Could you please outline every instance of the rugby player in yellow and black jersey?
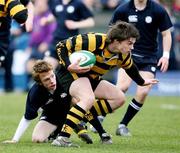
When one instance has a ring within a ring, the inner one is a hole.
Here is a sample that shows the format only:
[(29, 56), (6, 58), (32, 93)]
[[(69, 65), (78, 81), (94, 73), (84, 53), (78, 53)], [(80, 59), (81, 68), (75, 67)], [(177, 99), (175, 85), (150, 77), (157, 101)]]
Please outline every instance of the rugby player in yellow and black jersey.
[[(67, 116), (66, 121), (59, 136), (54, 140), (52, 144), (58, 146), (64, 147), (74, 146), (72, 142), (69, 139), (73, 130), (76, 126), (83, 118), (86, 113), (93, 105), (96, 98), (101, 99), (105, 99), (107, 103), (105, 103), (99, 107), (99, 111), (104, 110), (104, 112), (109, 113), (107, 108), (111, 108), (111, 111), (116, 109), (123, 105), (125, 101), (125, 96), (123, 92), (119, 90), (116, 86), (111, 83), (103, 79), (100, 77), (110, 70), (115, 67), (119, 67), (124, 68), (129, 76), (139, 85), (146, 85), (155, 84), (159, 81), (155, 79), (148, 79), (144, 80), (140, 75), (138, 71), (131, 58), (131, 51), (135, 42), (139, 37), (139, 33), (137, 29), (131, 24), (124, 22), (117, 22), (116, 24), (112, 25), (106, 34), (98, 33), (93, 33), (81, 34), (60, 42), (57, 45), (57, 53), (60, 59), (60, 62), (62, 67), (58, 74), (63, 81), (64, 79), (64, 87), (77, 102), (75, 106), (71, 108)], [(74, 63), (70, 63), (69, 59), (69, 55), (72, 53), (81, 50), (86, 50), (91, 52), (95, 54), (96, 58), (96, 63), (92, 68), (88, 67), (79, 67), (78, 61)]]
[[(33, 4), (28, 0), (0, 0), (0, 67), (4, 60), (9, 46), (10, 38), (10, 31), (11, 23), (12, 19), (15, 19), (18, 23), (22, 24), (25, 23), (28, 17), (28, 9), (27, 11), (26, 5), (30, 5), (30, 3)], [(32, 16), (32, 13), (29, 15), (30, 16)], [(33, 8), (31, 4), (31, 9)], [(32, 21), (29, 21), (29, 22), (30, 23)], [(31, 13), (32, 11), (32, 10), (30, 11)], [(27, 25), (30, 26), (32, 25)], [(33, 19), (29, 19), (31, 20)]]

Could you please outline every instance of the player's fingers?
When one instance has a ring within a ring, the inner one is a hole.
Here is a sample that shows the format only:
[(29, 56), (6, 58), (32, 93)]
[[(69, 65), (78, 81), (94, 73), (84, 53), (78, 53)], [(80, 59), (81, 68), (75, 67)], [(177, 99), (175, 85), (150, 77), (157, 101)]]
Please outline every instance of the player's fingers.
[(161, 67), (161, 71), (164, 72), (166, 72), (168, 68), (168, 63), (164, 63), (166, 62), (162, 63)]
[(79, 65), (79, 64), (81, 60), (81, 58), (78, 58), (76, 62), (73, 64)]
[(161, 63), (161, 58), (158, 62), (157, 66), (160, 66), (162, 62)]
[(154, 79), (153, 79), (151, 83), (153, 84), (157, 84), (159, 81), (160, 80)]

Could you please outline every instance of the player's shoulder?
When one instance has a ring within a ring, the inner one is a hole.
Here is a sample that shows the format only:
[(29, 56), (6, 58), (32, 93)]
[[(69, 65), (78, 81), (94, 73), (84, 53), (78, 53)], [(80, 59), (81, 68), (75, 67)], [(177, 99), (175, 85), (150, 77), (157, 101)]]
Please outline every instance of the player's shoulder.
[(79, 6), (85, 6), (84, 2), (81, 1), (83, 0), (73, 0), (72, 3), (73, 4)]
[(130, 2), (126, 2), (126, 3), (119, 4), (119, 5), (115, 10), (115, 12), (124, 12), (129, 11), (130, 7)]
[(43, 86), (36, 83), (34, 83), (30, 89), (29, 91), (29, 95), (34, 96), (45, 93), (47, 91)]
[(152, 7), (151, 7), (155, 13), (166, 13), (166, 10), (163, 5), (156, 2), (152, 0), (151, 1), (151, 3)]

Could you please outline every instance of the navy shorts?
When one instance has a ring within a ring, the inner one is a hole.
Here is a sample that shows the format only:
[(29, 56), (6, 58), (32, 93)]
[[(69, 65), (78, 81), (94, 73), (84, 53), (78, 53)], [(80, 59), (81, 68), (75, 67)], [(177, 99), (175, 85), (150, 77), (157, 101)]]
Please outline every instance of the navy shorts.
[(63, 118), (57, 115), (47, 113), (44, 111), (43, 111), (39, 119), (39, 120), (43, 120), (48, 122), (59, 127), (62, 127), (64, 123), (66, 118)]
[(133, 61), (136, 65), (138, 67), (139, 71), (147, 71), (153, 73), (154, 75), (156, 74), (157, 66), (157, 59), (156, 59), (152, 57), (142, 57), (132, 56), (133, 60)]

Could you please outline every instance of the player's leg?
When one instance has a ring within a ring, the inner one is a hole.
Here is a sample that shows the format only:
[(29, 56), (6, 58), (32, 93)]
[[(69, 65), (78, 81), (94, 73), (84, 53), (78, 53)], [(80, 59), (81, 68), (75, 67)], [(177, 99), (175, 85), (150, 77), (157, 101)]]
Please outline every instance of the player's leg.
[[(126, 92), (128, 89), (130, 85), (132, 80), (131, 79), (126, 73), (124, 69), (119, 69), (118, 72), (117, 81), (116, 85), (118, 89), (124, 92)], [(105, 115), (100, 115), (102, 116), (98, 116), (99, 119), (101, 123), (103, 122)], [(94, 132), (96, 132), (96, 130), (91, 127), (91, 130)], [(100, 102), (104, 100), (96, 100)]]
[(95, 96), (90, 83), (89, 79), (85, 77), (81, 77), (74, 81), (73, 82), (70, 86), (69, 92), (72, 97), (79, 100), (79, 102), (72, 107), (69, 112), (67, 116), (66, 120), (60, 133), (57, 139), (53, 141), (53, 143), (52, 144), (57, 146), (64, 147), (69, 147), (74, 146), (76, 147), (77, 145), (72, 144), (72, 142), (68, 139), (71, 135), (73, 131), (76, 127), (79, 122), (83, 119), (86, 113), (92, 106), (95, 100)]
[(127, 74), (124, 69), (122, 69), (122, 68), (118, 70), (117, 79), (116, 85), (118, 88), (119, 89), (125, 93), (128, 89), (131, 84), (132, 80)]
[[(94, 92), (96, 97), (100, 99), (106, 99), (105, 101), (95, 102), (95, 103), (91, 109), (92, 113), (96, 114), (97, 115), (104, 115), (110, 113), (114, 110), (115, 110), (123, 105), (125, 101), (125, 96), (123, 92), (116, 87), (116, 86), (109, 82), (105, 80), (102, 80), (98, 85)], [(100, 136), (103, 137), (103, 135)], [(98, 132), (98, 129), (97, 130)]]
[(113, 111), (108, 101), (103, 99), (96, 101), (95, 102), (91, 109), (90, 110), (90, 111), (94, 118), (93, 120), (89, 121), (92, 126), (96, 128), (95, 129), (99, 135), (101, 139), (101, 142), (105, 144), (112, 144), (112, 140), (110, 135), (104, 130), (103, 131), (103, 126), (101, 124), (101, 122), (100, 122), (98, 117), (103, 115), (104, 116), (105, 116)]
[(40, 120), (36, 125), (33, 131), (32, 136), (32, 141), (38, 143), (45, 142), (47, 141), (49, 136), (50, 136), (50, 134), (56, 130), (57, 126), (50, 123), (44, 120)]
[(118, 87), (109, 82), (105, 80), (102, 80), (97, 87), (94, 92), (96, 97), (99, 99), (106, 99), (108, 102), (112, 110), (115, 110), (120, 107), (125, 103), (125, 96), (123, 92), (117, 88)]
[[(137, 86), (137, 89), (136, 93), (135, 98), (133, 98), (129, 104), (129, 105), (126, 112), (117, 129), (116, 132), (117, 135), (126, 136), (131, 136), (131, 134), (128, 128), (127, 127), (129, 123), (133, 118), (139, 111), (143, 105), (144, 102), (151, 88), (151, 85), (147, 86)], [(140, 73), (142, 77), (147, 79), (147, 78), (151, 79), (149, 78), (154, 78), (154, 74), (150, 72), (146, 71), (140, 71)]]
[[(87, 131), (84, 128), (85, 127), (87, 122), (88, 122), (96, 127), (97, 130), (99, 135), (100, 135), (101, 141), (102, 143), (107, 144), (112, 144), (112, 141), (110, 135), (108, 135), (104, 128), (102, 126), (97, 117), (100, 112), (102, 115), (101, 111), (98, 110), (100, 109), (95, 109), (95, 107), (100, 107), (99, 104), (95, 104), (98, 102), (95, 102), (91, 109), (86, 113), (83, 119), (84, 120), (80, 122), (74, 130), (83, 141), (84, 137), (87, 143), (92, 143), (92, 141), (89, 136), (84, 132)], [(111, 108), (107, 108), (108, 106), (105, 105), (105, 104), (101, 104), (106, 106), (103, 107), (107, 107), (104, 109), (107, 109), (104, 111), (108, 112), (112, 112)], [(78, 103), (78, 100), (74, 98), (72, 100), (73, 104)], [(84, 130), (79, 131), (80, 128), (78, 127), (83, 127), (83, 128)], [(103, 137), (102, 138), (103, 133), (105, 136)], [(104, 133), (106, 133), (106, 135), (105, 135)], [(99, 111), (96, 111), (97, 110)], [(87, 141), (88, 140), (90, 141)]]

